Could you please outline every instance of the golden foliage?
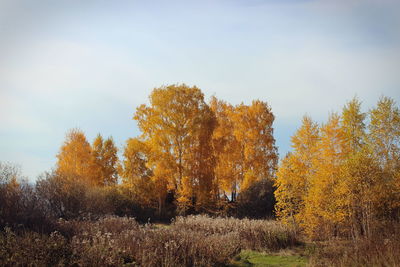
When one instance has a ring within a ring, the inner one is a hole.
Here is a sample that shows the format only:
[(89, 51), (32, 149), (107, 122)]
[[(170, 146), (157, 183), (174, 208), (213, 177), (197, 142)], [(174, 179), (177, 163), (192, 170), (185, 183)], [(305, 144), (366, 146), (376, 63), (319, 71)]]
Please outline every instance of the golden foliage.
[(258, 100), (249, 105), (242, 104), (235, 106), (229, 104), (214, 97), (211, 101), (210, 105), (216, 116), (218, 125), (213, 134), (213, 142), (214, 152), (216, 159), (216, 165), (215, 172), (218, 191), (222, 191), (222, 194), (231, 193), (231, 200), (235, 200), (238, 193), (250, 187), (250, 185), (261, 179), (270, 179), (274, 176), (277, 160), (277, 150), (275, 146), (275, 142), (272, 125), (274, 117), (269, 106), (264, 102)]
[(382, 97), (378, 102), (376, 107), (369, 112), (370, 120), (367, 133), (365, 125), (366, 114), (361, 112), (361, 103), (355, 98), (346, 104), (341, 115), (332, 114), (326, 124), (322, 125), (318, 136), (318, 127), (307, 117), (303, 119), (303, 124), (292, 138), (293, 152), (288, 154), (281, 162), (277, 174), (276, 186), (277, 214), (283, 221), (294, 223), (301, 226), (310, 237), (318, 239), (328, 238), (334, 236), (349, 236), (356, 238), (363, 236), (370, 237), (378, 226), (379, 221), (396, 219), (400, 214), (400, 192), (399, 188), (400, 150), (400, 112), (393, 99)]
[(92, 149), (83, 132), (77, 129), (72, 129), (67, 135), (66, 140), (61, 148), (59, 153), (57, 156), (58, 159), (57, 164), (57, 173), (62, 176), (68, 179), (84, 181), (94, 185), (98, 184), (98, 175), (99, 171), (92, 153)]
[(167, 188), (175, 190), (178, 203), (184, 211), (191, 206), (195, 198), (198, 204), (205, 205), (212, 200), (211, 194), (214, 165), (214, 161), (211, 146), (210, 138), (215, 126), (215, 120), (214, 115), (204, 100), (202, 92), (196, 87), (190, 87), (184, 85), (175, 85), (154, 89), (150, 96), (150, 106), (142, 105), (138, 107), (134, 117), (142, 132), (141, 138), (150, 149), (151, 153), (147, 165), (153, 170), (155, 183), (162, 187), (165, 195)]
[(56, 172), (61, 176), (69, 180), (74, 180), (87, 183), (93, 185), (102, 185), (100, 186), (116, 184), (117, 180), (117, 171), (116, 167), (118, 159), (117, 156), (117, 149), (111, 137), (104, 141), (100, 135), (94, 140), (92, 147), (88, 142), (84, 133), (77, 129), (73, 129), (66, 135), (66, 140), (62, 146), (58, 155), (57, 167)]
[(315, 171), (313, 164), (313, 161), (318, 157), (319, 153), (317, 145), (320, 139), (319, 126), (312, 121), (310, 117), (304, 116), (300, 127), (292, 138), (292, 147), (294, 151), (286, 156), (282, 161), (277, 173), (275, 195), (277, 200), (276, 209), (277, 216), (283, 220), (298, 225), (304, 217), (304, 202), (309, 186), (311, 176)]

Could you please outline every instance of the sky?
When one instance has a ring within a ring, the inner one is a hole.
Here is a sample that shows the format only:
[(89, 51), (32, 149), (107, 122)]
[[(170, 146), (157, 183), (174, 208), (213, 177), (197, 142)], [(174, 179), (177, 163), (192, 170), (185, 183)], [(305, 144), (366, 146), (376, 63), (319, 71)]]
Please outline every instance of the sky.
[(71, 128), (81, 128), (91, 142), (99, 132), (105, 137), (112, 136), (121, 151), (127, 139), (141, 134), (132, 118), (137, 106), (147, 102), (152, 89), (165, 85), (180, 83), (199, 86), (207, 100), (213, 95), (233, 104), (250, 104), (255, 98), (265, 101), (270, 105), (275, 116), (274, 133), (280, 156), (284, 156), (290, 149), (290, 137), (301, 124), (301, 118), (306, 114), (319, 122), (325, 122), (330, 112), (340, 111), (346, 102), (356, 96), (362, 101), (364, 112), (373, 107), (382, 94), (400, 102), (400, 0), (219, 0), (185, 1), (91, 1), (28, 1), (0, 0), (0, 161), (20, 165), (24, 176), (33, 181), (42, 173), (55, 167), (58, 150), (65, 140), (65, 135)]

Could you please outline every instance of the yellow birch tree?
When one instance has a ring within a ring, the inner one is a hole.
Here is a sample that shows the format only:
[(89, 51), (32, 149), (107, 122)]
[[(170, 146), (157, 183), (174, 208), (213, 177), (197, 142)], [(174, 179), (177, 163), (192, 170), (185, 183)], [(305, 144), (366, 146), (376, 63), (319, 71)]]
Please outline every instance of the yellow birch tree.
[(73, 129), (67, 134), (66, 139), (59, 152), (57, 156), (58, 159), (56, 172), (60, 175), (72, 181), (76, 181), (87, 182), (93, 185), (98, 185), (98, 178), (99, 170), (95, 162), (95, 159), (92, 152), (92, 149), (83, 132), (77, 129)]
[(117, 149), (112, 138), (111, 137), (104, 140), (102, 136), (99, 133), (93, 142), (92, 147), (92, 153), (99, 172), (97, 175), (98, 183), (100, 185), (115, 185), (118, 179), (117, 166), (118, 160), (117, 153)]
[(150, 96), (150, 106), (142, 105), (137, 108), (134, 119), (138, 121), (139, 127), (143, 133), (141, 138), (151, 146), (151, 151), (159, 157), (152, 157), (151, 164), (155, 167), (154, 172), (158, 176), (163, 176), (165, 172), (171, 175), (168, 179), (169, 181), (169, 188), (173, 189), (177, 195), (177, 201), (183, 211), (196, 206), (196, 200), (205, 199), (202, 195), (209, 195), (212, 190), (212, 184), (213, 174), (208, 172), (214, 169), (209, 164), (213, 164), (212, 155), (206, 155), (207, 150), (210, 146), (211, 136), (214, 126), (213, 122), (214, 118), (212, 113), (208, 106), (204, 101), (204, 97), (201, 91), (196, 87), (190, 87), (184, 85), (172, 85), (154, 89)]
[(312, 164), (319, 155), (318, 147), (318, 143), (320, 139), (319, 126), (314, 122), (308, 116), (304, 116), (302, 120), (302, 125), (291, 139), (293, 152), (286, 155), (286, 157), (282, 160), (278, 169), (275, 184), (277, 188), (275, 192), (276, 204), (276, 213), (279, 218), (285, 222), (294, 224), (296, 227), (300, 223), (305, 220), (304, 212), (305, 206), (304, 202), (308, 192), (311, 175), (316, 171)]

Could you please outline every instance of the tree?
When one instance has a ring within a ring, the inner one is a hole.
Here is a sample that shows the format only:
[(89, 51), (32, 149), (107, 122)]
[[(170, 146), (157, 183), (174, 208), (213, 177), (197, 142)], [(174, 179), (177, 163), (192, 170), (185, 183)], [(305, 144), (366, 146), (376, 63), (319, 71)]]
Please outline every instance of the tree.
[(381, 182), (389, 186), (386, 189), (386, 198), (382, 200), (382, 211), (384, 211), (393, 218), (399, 218), (400, 212), (400, 191), (398, 185), (397, 187), (399, 177), (398, 173), (400, 169), (400, 111), (393, 99), (386, 97), (381, 97), (378, 102), (376, 107), (370, 111), (370, 122), (369, 127), (368, 142), (377, 158), (384, 173), (384, 178)]
[(102, 137), (99, 133), (92, 145), (92, 152), (95, 159), (95, 163), (99, 172), (97, 175), (98, 183), (100, 185), (115, 185), (118, 179), (117, 166), (118, 159), (117, 154), (117, 149), (112, 138), (112, 136), (104, 141)]
[(9, 163), (0, 162), (0, 229), (7, 227), (21, 229), (21, 225), (25, 229), (44, 232), (48, 230), (50, 225), (51, 225), (49, 215), (43, 208), (42, 202), (33, 186), (22, 176), (20, 166)]
[(240, 188), (245, 189), (257, 180), (272, 178), (275, 174), (278, 156), (277, 155), (277, 150), (275, 146), (275, 140), (273, 136), (273, 129), (272, 125), (274, 120), (274, 116), (270, 108), (266, 102), (255, 100), (251, 105), (247, 106), (243, 104), (236, 106), (232, 116), (234, 124), (234, 129), (233, 133), (236, 139), (240, 143), (241, 151), (241, 162), (240, 171), (241, 181)]
[(57, 164), (57, 174), (68, 179), (84, 181), (89, 183), (95, 185), (99, 184), (98, 173), (99, 175), (99, 169), (97, 165), (93, 156), (92, 149), (83, 132), (77, 129), (73, 129), (66, 135), (66, 140), (62, 146), (58, 155), (57, 156), (58, 159)]
[(382, 97), (375, 108), (370, 111), (370, 123), (366, 132), (365, 118), (367, 114), (361, 112), (361, 102), (355, 97), (344, 106), (341, 116), (334, 114), (330, 116), (328, 122), (322, 126), (318, 135), (318, 127), (307, 117), (303, 119), (303, 125), (292, 138), (292, 146), (294, 151), (290, 153), (281, 161), (277, 174), (275, 195), (277, 202), (276, 207), (277, 215), (284, 221), (301, 225), (309, 237), (321, 239), (333, 236), (371, 237), (374, 232), (382, 226), (382, 221), (389, 221), (398, 220), (400, 212), (400, 162), (400, 112), (393, 99)]
[(305, 209), (303, 220), (303, 225), (307, 233), (311, 236), (316, 238), (327, 237), (339, 234), (340, 228), (339, 226), (345, 222), (346, 216), (346, 196), (343, 192), (344, 184), (340, 171), (341, 166), (345, 161), (349, 153), (349, 149), (345, 133), (340, 124), (340, 117), (336, 114), (332, 114), (329, 118), (328, 122), (321, 127), (321, 134), (320, 141), (317, 145), (318, 153), (318, 157), (314, 158), (312, 163), (314, 170), (309, 179), (309, 188), (304, 201)]
[(362, 236), (366, 237), (370, 237), (373, 229), (373, 225), (377, 218), (378, 212), (387, 191), (387, 186), (382, 179), (384, 175), (378, 163), (376, 156), (374, 156), (369, 146), (365, 145), (359, 150), (351, 154), (341, 168), (343, 182), (341, 195), (346, 197), (342, 199), (347, 207), (348, 226), (350, 227), (350, 233), (353, 238), (358, 238)]
[(72, 180), (70, 176), (67, 177), (63, 175), (58, 171), (50, 173), (44, 173), (38, 180), (36, 184), (36, 190), (41, 199), (45, 202), (48, 216), (56, 218), (65, 218), (67, 219), (76, 218), (82, 215), (85, 211), (87, 204), (88, 181), (81, 179), (75, 179), (79, 176), (74, 175)]
[(341, 124), (345, 133), (348, 142), (352, 152), (359, 151), (365, 141), (365, 125), (364, 121), (366, 117), (366, 114), (361, 112), (361, 102), (356, 98), (354, 98), (346, 104), (343, 109), (341, 117)]
[(235, 200), (240, 183), (241, 146), (239, 142), (233, 134), (234, 128), (234, 123), (232, 117), (234, 110), (233, 106), (223, 101), (213, 97), (210, 102), (210, 107), (216, 116), (217, 124), (212, 137), (213, 149), (216, 162), (214, 173), (215, 173), (214, 189), (217, 199), (222, 195), (227, 199), (227, 194), (231, 193), (231, 201)]
[[(369, 186), (367, 181), (372, 181), (373, 179), (367, 177), (374, 172), (366, 173), (364, 164), (371, 160), (367, 152), (365, 125), (364, 121), (366, 117), (365, 113), (361, 112), (361, 102), (356, 98), (354, 98), (343, 107), (341, 118), (341, 123), (349, 149), (349, 154), (344, 164), (341, 168), (341, 178), (345, 184), (342, 185), (342, 195), (347, 195), (347, 198), (343, 199), (347, 206), (347, 212), (349, 231), (354, 239), (365, 233), (365, 220), (366, 216), (365, 201), (365, 190), (361, 187)], [(360, 228), (363, 224), (364, 231)], [(363, 177), (366, 177), (365, 181), (363, 181)], [(370, 162), (372, 167), (374, 165)]]
[(212, 112), (204, 101), (204, 97), (201, 91), (196, 87), (190, 87), (184, 85), (172, 85), (154, 89), (150, 96), (150, 106), (142, 105), (138, 107), (134, 117), (137, 121), (142, 133), (141, 139), (151, 147), (151, 153), (157, 156), (151, 156), (148, 163), (158, 181), (167, 179), (169, 188), (176, 192), (178, 204), (185, 210), (198, 204), (205, 205), (202, 201), (206, 200), (211, 201), (210, 194), (212, 190), (213, 164), (210, 141), (215, 119)]
[(377, 104), (376, 108), (370, 110), (369, 139), (372, 146), (375, 152), (379, 157), (382, 166), (393, 171), (399, 168), (400, 156), (400, 111), (393, 99), (386, 97), (381, 97)]
[(216, 176), (216, 192), (223, 195), (227, 198), (226, 193), (231, 193), (230, 201), (235, 202), (238, 194), (242, 191), (247, 189), (253, 184), (263, 179), (271, 179), (275, 174), (277, 159), (277, 150), (275, 146), (275, 140), (273, 137), (273, 130), (272, 126), (274, 117), (269, 106), (265, 102), (259, 101), (253, 101), (251, 105), (247, 105), (241, 104), (235, 107), (214, 97), (210, 101), (210, 106), (216, 117), (217, 121), (217, 126), (213, 133), (212, 137), (214, 153), (216, 160), (215, 174)]
[[(127, 187), (143, 206), (151, 206), (154, 199), (155, 184), (153, 182), (153, 170), (148, 167), (148, 165), (150, 154), (149, 148), (146, 143), (136, 138), (130, 138), (127, 142), (124, 151), (124, 159), (120, 168), (120, 174), (123, 180), (123, 185)], [(157, 189), (160, 191), (156, 194), (159, 196), (159, 201), (165, 197), (167, 189), (158, 185)], [(159, 209), (161, 209), (161, 203), (159, 203)]]
[(308, 192), (311, 174), (312, 176), (316, 169), (313, 167), (313, 163), (319, 154), (318, 147), (318, 143), (320, 139), (319, 126), (311, 120), (309, 116), (303, 116), (302, 125), (291, 139), (292, 147), (294, 151), (286, 155), (286, 156), (281, 162), (277, 172), (277, 178), (275, 182), (276, 189), (275, 193), (275, 197), (277, 201), (276, 208), (277, 217), (286, 222), (290, 222), (296, 226), (305, 219), (304, 214), (305, 204), (304, 202)]
[(0, 162), (0, 227), (4, 227), (9, 223), (15, 223), (17, 220), (17, 213), (19, 210), (21, 195), (20, 181), (21, 179), (21, 171), (19, 167), (10, 163), (4, 163)]

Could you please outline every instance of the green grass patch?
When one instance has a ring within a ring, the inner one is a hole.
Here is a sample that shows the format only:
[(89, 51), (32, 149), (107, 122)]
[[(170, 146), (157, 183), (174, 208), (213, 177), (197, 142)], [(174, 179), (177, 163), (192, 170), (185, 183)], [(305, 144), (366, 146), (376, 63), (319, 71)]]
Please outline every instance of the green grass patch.
[(253, 251), (245, 250), (235, 257), (229, 266), (232, 267), (258, 266), (273, 267), (302, 267), (307, 265), (307, 258), (303, 256), (297, 255), (276, 255), (259, 252)]
[(169, 228), (170, 226), (170, 224), (162, 223), (155, 223), (151, 225), (153, 226), (153, 227), (158, 229), (162, 228), (160, 229), (165, 228)]

